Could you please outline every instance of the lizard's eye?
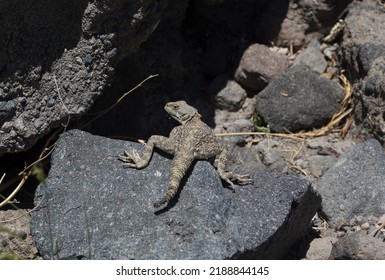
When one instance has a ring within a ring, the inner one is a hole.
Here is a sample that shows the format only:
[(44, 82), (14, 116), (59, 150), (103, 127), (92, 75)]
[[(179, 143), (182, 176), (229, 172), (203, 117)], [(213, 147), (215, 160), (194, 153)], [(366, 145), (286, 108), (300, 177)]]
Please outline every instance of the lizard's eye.
[(173, 105), (172, 108), (174, 110), (178, 110), (179, 108), (179, 106), (177, 105)]

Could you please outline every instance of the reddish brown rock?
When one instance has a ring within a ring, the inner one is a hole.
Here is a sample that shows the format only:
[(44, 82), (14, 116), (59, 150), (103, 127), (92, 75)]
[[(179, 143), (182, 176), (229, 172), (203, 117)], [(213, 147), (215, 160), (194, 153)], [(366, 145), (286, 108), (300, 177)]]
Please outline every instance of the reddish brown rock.
[(253, 44), (244, 52), (235, 73), (235, 80), (240, 84), (245, 87), (257, 90), (257, 91), (261, 90), (273, 79), (286, 71), (289, 66), (289, 60), (283, 55), (271, 51), (267, 46), (258, 44)]

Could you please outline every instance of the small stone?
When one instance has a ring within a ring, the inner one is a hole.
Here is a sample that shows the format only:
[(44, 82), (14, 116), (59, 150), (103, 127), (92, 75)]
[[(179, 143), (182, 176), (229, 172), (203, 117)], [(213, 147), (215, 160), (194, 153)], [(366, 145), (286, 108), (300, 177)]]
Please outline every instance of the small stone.
[(356, 217), (357, 223), (357, 224), (361, 226), (363, 224), (368, 221), (364, 218), (364, 217), (359, 215), (359, 216)]
[(346, 235), (346, 233), (342, 231), (338, 231), (337, 233), (337, 237), (340, 238)]
[(52, 98), (48, 100), (47, 103), (47, 107), (52, 107), (56, 104), (56, 100)]
[(361, 229), (361, 227), (356, 225), (357, 226), (353, 226), (351, 229), (351, 231), (356, 232), (356, 231), (360, 231)]
[(86, 54), (83, 60), (86, 65), (88, 65), (92, 63), (93, 59), (94, 59), (92, 55), (88, 54)]
[(304, 169), (308, 167), (309, 163), (307, 160), (301, 159), (297, 159), (295, 162), (295, 164), (296, 166), (301, 168)]
[(327, 62), (324, 57), (320, 50), (320, 44), (318, 40), (314, 39), (309, 44), (305, 51), (298, 56), (294, 61), (294, 65), (302, 64), (307, 66), (314, 71), (318, 73), (322, 73), (326, 70), (327, 64)]
[(241, 59), (238, 67), (235, 72), (234, 79), (243, 86), (253, 89), (260, 91), (262, 89), (272, 80), (285, 72), (289, 66), (289, 62), (286, 56), (271, 51), (267, 46), (258, 44), (253, 44), (244, 52)]
[(365, 223), (361, 224), (361, 229), (364, 230), (368, 230), (370, 227), (369, 223), (367, 222), (363, 222)]
[(240, 119), (233, 122), (233, 123), (229, 125), (227, 131), (230, 132), (248, 132), (252, 131), (253, 125), (250, 120), (242, 119)]
[(383, 215), (379, 218), (378, 223), (379, 224), (385, 223), (385, 214)]
[(350, 218), (349, 224), (352, 228), (354, 226), (357, 225), (357, 221), (356, 218), (352, 218), (351, 220)]
[(113, 49), (107, 52), (107, 56), (110, 58), (114, 57), (115, 55), (116, 57), (117, 52), (117, 48), (113, 48)]
[(210, 95), (215, 95), (214, 99), (216, 105), (219, 109), (226, 110), (232, 112), (238, 111), (243, 105), (247, 95), (246, 91), (239, 84), (232, 80), (228, 80), (228, 75), (221, 75), (214, 79), (210, 85), (208, 91)]

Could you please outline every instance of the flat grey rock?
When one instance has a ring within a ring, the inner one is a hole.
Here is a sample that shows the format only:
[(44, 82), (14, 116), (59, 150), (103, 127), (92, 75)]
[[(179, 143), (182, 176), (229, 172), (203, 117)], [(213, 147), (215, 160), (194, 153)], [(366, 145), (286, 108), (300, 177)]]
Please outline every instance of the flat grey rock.
[(257, 171), (252, 174), (254, 185), (239, 186), (235, 193), (223, 186), (214, 168), (207, 161), (198, 161), (190, 171), (177, 198), (172, 201), (167, 207), (159, 210), (153, 208), (153, 203), (164, 195), (168, 181), (171, 159), (155, 153), (148, 167), (141, 170), (123, 168), (116, 156), (124, 150), (141, 149), (139, 144), (96, 136), (76, 130), (72, 130), (64, 134), (58, 142), (52, 158), (52, 166), (45, 185), (41, 185), (36, 192), (35, 203), (40, 205), (33, 213), (31, 221), (31, 232), (42, 256), (46, 259), (207, 259), (282, 258), (292, 245), (299, 240), (309, 227), (310, 221), (320, 204), (320, 198), (307, 181), (293, 176)]
[(336, 83), (320, 76), (303, 65), (296, 65), (291, 68), (284, 74), (275, 79), (263, 90), (256, 96), (256, 102), (257, 112), (270, 127), (273, 132), (295, 132), (320, 127), (327, 124), (335, 113), (339, 110), (343, 95), (342, 88)]
[(382, 148), (380, 144), (377, 140), (371, 139), (363, 143), (358, 144), (340, 158), (335, 165), (328, 170), (319, 180), (316, 184), (316, 188), (322, 197), (322, 209), (327, 219), (330, 226), (335, 227), (342, 221), (348, 221), (358, 215), (365, 217), (373, 216), (381, 216), (385, 211), (385, 207), (384, 203), (385, 197), (385, 156)]

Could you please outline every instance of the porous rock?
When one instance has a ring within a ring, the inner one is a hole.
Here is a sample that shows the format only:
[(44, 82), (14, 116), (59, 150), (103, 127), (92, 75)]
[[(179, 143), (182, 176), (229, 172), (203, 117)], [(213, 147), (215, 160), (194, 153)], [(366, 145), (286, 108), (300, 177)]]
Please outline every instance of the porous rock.
[(322, 210), (326, 219), (331, 227), (335, 227), (342, 222), (347, 222), (354, 217), (359, 215), (365, 217), (372, 215), (378, 216), (385, 212), (385, 207), (383, 202), (385, 198), (385, 156), (382, 148), (380, 144), (377, 140), (371, 139), (355, 146), (349, 151), (341, 156), (335, 165), (325, 172), (316, 184), (316, 188), (322, 196)]
[(239, 186), (235, 193), (223, 186), (213, 167), (207, 161), (198, 161), (189, 172), (177, 197), (167, 208), (158, 210), (153, 208), (153, 203), (165, 193), (171, 163), (170, 159), (155, 153), (148, 167), (142, 170), (124, 169), (116, 156), (124, 150), (141, 149), (139, 144), (95, 136), (76, 130), (72, 130), (63, 135), (58, 143), (52, 159), (52, 167), (46, 182), (39, 187), (34, 201), (39, 205), (33, 214), (31, 222), (31, 231), (42, 256), (46, 259), (205, 259), (281, 258), (309, 227), (309, 223), (320, 203), (319, 197), (305, 180), (286, 175), (256, 171), (250, 176), (255, 180), (253, 185)]
[(115, 66), (124, 56), (137, 50), (157, 26), (168, 1), (129, 1), (125, 0), (111, 1), (54, 1), (38, 0), (33, 2), (15, 1), (0, 1), (0, 8), (2, 18), (0, 28), (0, 106), (0, 155), (9, 152), (17, 152), (29, 149), (38, 140), (70, 117), (73, 119), (87, 112), (93, 103), (102, 93), (104, 88), (108, 86)]
[(374, 136), (382, 142), (385, 134), (385, 116), (384, 111), (385, 103), (384, 99), (385, 91), (385, 70), (384, 66), (385, 62), (385, 35), (382, 28), (385, 24), (385, 14), (381, 5), (374, 2), (368, 1), (359, 2), (355, 1), (348, 8), (349, 12), (345, 20), (346, 27), (344, 33), (343, 41), (341, 47), (340, 55), (349, 70), (350, 79), (352, 80), (354, 88), (353, 92), (356, 103), (353, 114), (360, 127), (358, 131), (365, 129), (370, 137)]
[(256, 97), (257, 114), (262, 117), (265, 123), (269, 125), (272, 131), (279, 132), (293, 132), (320, 127), (326, 124), (339, 109), (343, 96), (342, 88), (336, 83), (320, 76), (310, 70), (307, 66), (301, 65), (296, 65), (287, 72), (275, 79), (262, 91)]

